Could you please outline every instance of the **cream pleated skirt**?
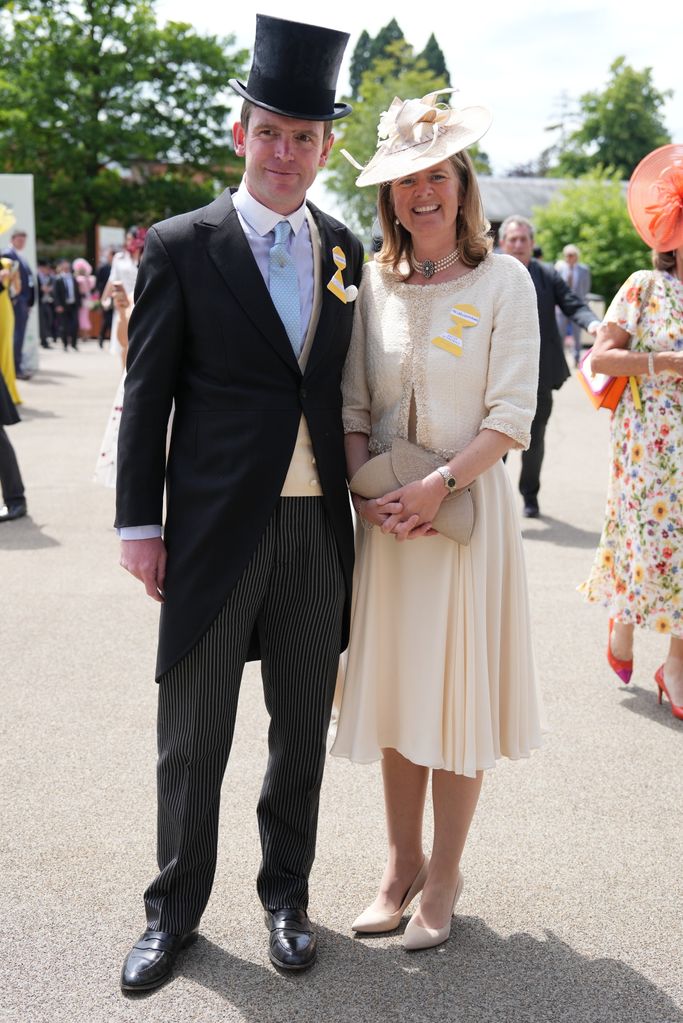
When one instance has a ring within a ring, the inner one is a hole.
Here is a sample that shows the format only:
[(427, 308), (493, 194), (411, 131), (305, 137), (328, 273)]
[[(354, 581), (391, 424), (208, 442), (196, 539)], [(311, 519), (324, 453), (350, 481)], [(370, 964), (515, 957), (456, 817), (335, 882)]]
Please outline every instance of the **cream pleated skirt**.
[(473, 487), (477, 518), (470, 545), (465, 548), (439, 535), (400, 543), (378, 530), (358, 530), (350, 643), (338, 689), (337, 730), (331, 753), (363, 764), (380, 759), (382, 748), (393, 748), (414, 763), (473, 777), (478, 770), (493, 767), (497, 757), (522, 758), (542, 742), (530, 631), (528, 597), (522, 544), (513, 495), (506, 469), (501, 461), (477, 479)]

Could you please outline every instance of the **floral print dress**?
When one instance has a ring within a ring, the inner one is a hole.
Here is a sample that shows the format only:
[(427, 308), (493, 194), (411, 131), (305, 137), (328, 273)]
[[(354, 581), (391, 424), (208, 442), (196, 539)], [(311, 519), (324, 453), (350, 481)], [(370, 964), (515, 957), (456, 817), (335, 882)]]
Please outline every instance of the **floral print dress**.
[[(604, 528), (589, 578), (580, 588), (588, 600), (609, 607), (612, 618), (683, 638), (683, 379), (667, 372), (638, 378), (643, 411), (636, 410), (630, 387), (626, 387), (611, 421), (611, 467)], [(683, 348), (683, 283), (670, 274), (657, 271), (637, 271), (624, 283), (608, 310), (604, 320), (615, 323), (631, 335), (630, 350), (654, 352)]]

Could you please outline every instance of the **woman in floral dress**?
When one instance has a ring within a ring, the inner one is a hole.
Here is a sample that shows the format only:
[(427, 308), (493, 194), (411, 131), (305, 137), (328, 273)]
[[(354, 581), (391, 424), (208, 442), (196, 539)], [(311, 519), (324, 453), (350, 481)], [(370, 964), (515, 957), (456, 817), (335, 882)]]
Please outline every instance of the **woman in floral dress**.
[(655, 676), (661, 702), (663, 693), (668, 697), (674, 716), (683, 719), (683, 146), (669, 145), (647, 156), (635, 171), (629, 187), (629, 211), (636, 228), (653, 250), (654, 271), (640, 270), (629, 277), (609, 307), (592, 353), (592, 368), (599, 373), (637, 376), (641, 408), (637, 408), (631, 389), (627, 386), (613, 415), (611, 425), (611, 465), (605, 524), (589, 579), (581, 587), (589, 601), (601, 603), (611, 611), (607, 653), (609, 664), (625, 684), (633, 672), (633, 638), (635, 625), (670, 636), (668, 654)]

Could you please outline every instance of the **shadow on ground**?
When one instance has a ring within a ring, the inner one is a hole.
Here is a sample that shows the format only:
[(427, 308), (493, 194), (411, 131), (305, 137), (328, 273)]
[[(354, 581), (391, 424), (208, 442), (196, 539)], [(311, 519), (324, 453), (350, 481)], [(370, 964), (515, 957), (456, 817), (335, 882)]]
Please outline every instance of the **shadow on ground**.
[(204, 937), (178, 962), (178, 973), (209, 989), (239, 1011), (241, 1019), (262, 1023), (296, 1019), (298, 1023), (397, 1020), (425, 1023), (438, 1019), (466, 1020), (470, 1023), (500, 1023), (505, 1020), (588, 1023), (626, 1018), (646, 1023), (683, 1023), (683, 1014), (669, 997), (635, 970), (613, 958), (594, 959), (580, 954), (548, 930), (542, 940), (523, 933), (502, 937), (477, 918), (463, 917), (454, 922), (454, 939), (436, 949), (414, 954), (404, 953), (398, 936), (390, 948), (320, 928), (321, 950), (317, 967), (303, 975), (282, 974), (232, 955)]
[(9, 550), (24, 550), (46, 548), (59, 546), (59, 542), (43, 533), (43, 527), (34, 522), (30, 514), (15, 521), (3, 523), (0, 527), (0, 549)]
[(600, 533), (579, 528), (562, 521), (543, 514), (539, 519), (535, 520), (535, 527), (521, 530), (524, 540), (549, 542), (558, 546), (582, 548), (589, 549), (597, 547), (600, 539)]

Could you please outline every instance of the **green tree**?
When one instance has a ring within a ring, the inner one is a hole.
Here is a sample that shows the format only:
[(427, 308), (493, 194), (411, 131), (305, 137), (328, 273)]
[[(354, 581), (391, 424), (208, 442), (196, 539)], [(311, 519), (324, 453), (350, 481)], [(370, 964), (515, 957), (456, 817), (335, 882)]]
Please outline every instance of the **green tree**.
[(618, 173), (597, 169), (562, 188), (549, 204), (534, 211), (534, 221), (537, 241), (543, 249), (545, 259), (552, 262), (561, 257), (563, 246), (571, 242), (581, 249), (581, 260), (590, 267), (592, 276), (592, 290), (602, 295), (608, 304), (625, 279), (637, 269), (650, 266), (649, 251), (633, 228), (627, 210), (624, 187)]
[[(337, 138), (325, 178), (325, 186), (340, 199), (346, 221), (363, 237), (369, 237), (371, 227), (376, 214), (376, 187), (359, 188), (354, 184), (359, 172), (341, 155), (341, 149), (345, 149), (359, 162), (366, 164), (375, 152), (377, 144), (377, 126), (381, 113), (387, 110), (396, 95), (404, 99), (423, 96), (446, 86), (444, 80), (435, 75), (422, 57), (415, 57), (412, 47), (403, 38), (390, 44), (385, 54), (375, 60), (362, 76), (358, 97), (351, 117), (337, 123), (335, 133)], [(490, 165), (487, 155), (474, 146), (468, 149), (479, 172), (490, 173)]]
[(423, 59), (428, 67), (436, 76), (444, 81), (447, 86), (451, 85), (450, 77), (443, 52), (440, 47), (433, 32), (429, 38), (425, 47), (419, 57)]
[(0, 16), (0, 165), (2, 171), (35, 174), (37, 229), (42, 242), (83, 234), (88, 257), (93, 258), (97, 222), (147, 222), (209, 201), (226, 182), (239, 176), (238, 162), (227, 145), (230, 95), (224, 91), (228, 77), (241, 75), (248, 53), (229, 50), (234, 40), (198, 35), (187, 23), (156, 24), (153, 0), (15, 0)]
[(671, 90), (660, 91), (654, 87), (651, 67), (638, 71), (627, 64), (624, 57), (620, 56), (611, 64), (609, 82), (604, 90), (587, 92), (580, 99), (580, 127), (568, 135), (565, 148), (561, 149), (556, 172), (559, 176), (576, 176), (598, 166), (615, 168), (625, 180), (629, 178), (636, 165), (650, 151), (670, 141), (670, 136), (663, 123), (661, 111), (666, 101), (672, 94)]
[(352, 99), (356, 99), (358, 95), (363, 72), (369, 67), (372, 61), (372, 45), (373, 41), (367, 31), (363, 30), (358, 39), (350, 60), (349, 75), (350, 92)]
[(358, 97), (363, 74), (371, 67), (376, 60), (384, 55), (386, 50), (394, 43), (404, 41), (403, 33), (394, 18), (379, 31), (376, 37), (371, 37), (365, 29), (361, 32), (351, 57), (349, 74), (351, 98), (355, 101)]

